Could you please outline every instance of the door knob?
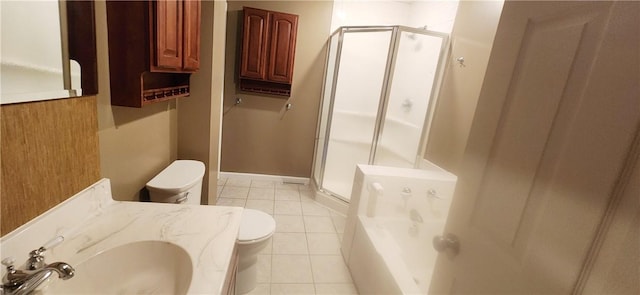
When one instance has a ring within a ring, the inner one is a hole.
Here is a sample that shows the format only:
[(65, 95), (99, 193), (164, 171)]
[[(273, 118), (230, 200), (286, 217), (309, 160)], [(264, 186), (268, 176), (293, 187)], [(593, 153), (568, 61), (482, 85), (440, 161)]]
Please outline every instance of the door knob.
[(449, 249), (455, 255), (459, 254), (460, 247), (460, 243), (458, 237), (453, 234), (449, 233), (444, 235), (435, 235), (432, 241), (434, 249), (439, 252), (444, 252)]

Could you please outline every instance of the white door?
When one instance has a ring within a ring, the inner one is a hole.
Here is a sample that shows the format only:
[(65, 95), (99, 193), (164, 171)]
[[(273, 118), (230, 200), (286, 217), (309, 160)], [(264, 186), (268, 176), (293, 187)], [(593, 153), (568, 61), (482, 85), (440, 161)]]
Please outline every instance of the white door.
[(439, 254), (430, 292), (436, 294), (565, 294), (578, 290), (582, 269), (608, 204), (629, 181), (635, 181), (624, 172), (637, 157), (637, 149), (630, 149), (640, 127), (640, 2), (549, 2), (507, 1), (504, 6), (464, 158), (446, 230), (459, 238), (460, 248), (457, 256), (450, 251)]

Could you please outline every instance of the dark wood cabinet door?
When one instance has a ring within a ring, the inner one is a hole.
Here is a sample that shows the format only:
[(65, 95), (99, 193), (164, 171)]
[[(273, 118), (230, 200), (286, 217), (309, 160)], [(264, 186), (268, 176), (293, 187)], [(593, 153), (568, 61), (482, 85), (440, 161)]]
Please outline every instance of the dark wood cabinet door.
[(160, 68), (171, 69), (181, 69), (183, 61), (183, 5), (182, 1), (170, 0), (154, 1), (155, 9), (155, 44), (156, 48), (155, 53), (155, 66)]
[(268, 25), (268, 11), (250, 8), (244, 8), (244, 26), (241, 62), (241, 71), (240, 76), (244, 78), (257, 79), (263, 80), (265, 78), (266, 66), (266, 58)]
[(107, 25), (109, 40), (111, 104), (116, 106), (139, 107), (190, 95), (190, 75), (199, 69), (201, 4), (199, 0), (153, 0), (149, 1), (107, 1)]
[(199, 69), (200, 59), (200, 29), (201, 1), (196, 1), (188, 0), (184, 2), (184, 52), (183, 69), (189, 71), (196, 71)]
[(267, 80), (271, 81), (292, 84), (294, 57), (295, 53), (297, 25), (298, 17), (294, 15), (279, 13), (272, 13), (271, 18), (271, 32), (269, 56), (269, 62)]

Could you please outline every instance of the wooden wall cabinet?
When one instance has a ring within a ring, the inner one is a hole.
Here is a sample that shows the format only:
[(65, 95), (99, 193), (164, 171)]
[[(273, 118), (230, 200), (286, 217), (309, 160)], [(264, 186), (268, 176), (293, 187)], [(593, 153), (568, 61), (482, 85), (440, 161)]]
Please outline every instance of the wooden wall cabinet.
[(111, 97), (111, 105), (139, 107), (153, 103), (190, 95), (189, 82), (190, 74), (199, 69), (200, 49), (200, 32), (201, 2), (192, 0), (162, 0), (158, 1), (107, 1), (107, 22), (108, 30)]
[(298, 20), (297, 15), (259, 9), (244, 7), (242, 47), (241, 54), (239, 80), (239, 88), (244, 91), (264, 93), (277, 95), (290, 96), (293, 73)]

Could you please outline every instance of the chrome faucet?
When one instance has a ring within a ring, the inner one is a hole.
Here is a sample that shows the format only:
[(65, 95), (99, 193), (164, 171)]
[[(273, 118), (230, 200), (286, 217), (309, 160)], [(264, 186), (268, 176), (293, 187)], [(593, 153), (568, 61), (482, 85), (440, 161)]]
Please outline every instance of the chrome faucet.
[(419, 212), (415, 209), (412, 209), (410, 212), (410, 220), (414, 222), (414, 224), (417, 223), (423, 223), (423, 219)]
[(423, 219), (421, 215), (416, 209), (412, 209), (411, 211), (410, 209), (410, 220), (412, 221), (412, 225), (409, 229), (409, 234), (414, 237), (416, 237), (419, 233), (419, 228), (418, 223), (423, 223)]
[(56, 262), (46, 265), (44, 259), (43, 252), (47, 250), (43, 247), (30, 252), (30, 257), (26, 264), (26, 270), (16, 270), (14, 266), (14, 258), (9, 258), (2, 260), (2, 264), (7, 266), (7, 273), (1, 286), (2, 294), (9, 295), (26, 295), (32, 292), (55, 273), (57, 273), (60, 279), (65, 280), (72, 278), (75, 273), (75, 269), (68, 264), (63, 262)]

